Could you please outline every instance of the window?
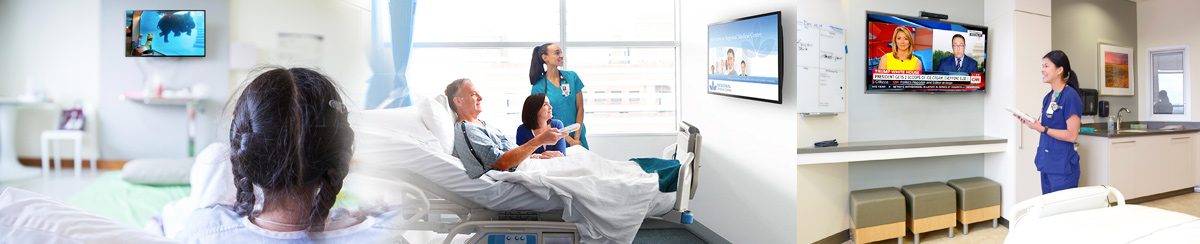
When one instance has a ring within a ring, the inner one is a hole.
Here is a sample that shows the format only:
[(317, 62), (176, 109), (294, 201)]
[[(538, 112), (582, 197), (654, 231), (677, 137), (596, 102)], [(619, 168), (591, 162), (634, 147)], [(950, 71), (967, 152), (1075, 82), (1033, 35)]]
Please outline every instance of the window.
[[(601, 1), (567, 0), (524, 0), (502, 1), (466, 0), (418, 1), (409, 71), (409, 86), (414, 93), (440, 94), (448, 83), (459, 78), (470, 78), (481, 92), (485, 120), (502, 128), (515, 128), (520, 122), (521, 105), (530, 92), (528, 76), (532, 48), (543, 43), (557, 43), (563, 50), (565, 61), (563, 69), (577, 72), (585, 85), (583, 95), (589, 134), (620, 133), (671, 132), (675, 129), (676, 113), (675, 95), (678, 41), (675, 33), (677, 0), (623, 0)], [(662, 101), (655, 104), (633, 104), (644, 99)], [(631, 103), (621, 103), (627, 98)]]
[(1190, 86), (1188, 76), (1189, 61), (1187, 55), (1187, 46), (1151, 48), (1147, 49), (1149, 60), (1149, 71), (1147, 84), (1143, 85), (1143, 93), (1146, 109), (1149, 113), (1149, 120), (1190, 121), (1190, 111), (1189, 107), (1190, 101)]

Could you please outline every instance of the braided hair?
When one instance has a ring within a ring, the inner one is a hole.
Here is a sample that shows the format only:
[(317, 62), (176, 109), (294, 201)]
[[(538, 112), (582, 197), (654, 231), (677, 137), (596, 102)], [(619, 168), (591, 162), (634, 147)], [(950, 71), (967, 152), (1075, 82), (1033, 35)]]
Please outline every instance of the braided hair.
[(240, 215), (253, 217), (253, 212), (256, 201), (253, 186), (257, 185), (263, 190), (264, 204), (284, 198), (311, 198), (313, 205), (308, 217), (309, 221), (307, 231), (316, 232), (324, 230), (324, 224), (347, 175), (352, 152), (354, 136), (347, 119), (347, 112), (335, 84), (327, 77), (319, 72), (303, 68), (286, 69), (274, 67), (262, 73), (247, 84), (234, 104), (233, 119), (230, 129), (230, 154), (237, 193), (234, 211)]

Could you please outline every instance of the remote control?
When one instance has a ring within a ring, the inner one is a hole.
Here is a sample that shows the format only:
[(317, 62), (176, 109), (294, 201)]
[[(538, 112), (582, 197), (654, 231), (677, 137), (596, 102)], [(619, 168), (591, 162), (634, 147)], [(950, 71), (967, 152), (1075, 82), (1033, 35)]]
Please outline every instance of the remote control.
[(580, 129), (582, 127), (578, 124), (571, 124), (573, 125), (566, 126), (559, 130), (559, 132), (564, 133), (569, 133), (574, 132)]

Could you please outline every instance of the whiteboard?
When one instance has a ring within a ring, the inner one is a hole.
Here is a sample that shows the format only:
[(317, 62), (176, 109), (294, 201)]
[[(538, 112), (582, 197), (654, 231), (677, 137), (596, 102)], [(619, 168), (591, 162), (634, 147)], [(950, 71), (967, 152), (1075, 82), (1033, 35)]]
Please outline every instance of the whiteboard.
[(796, 75), (797, 103), (798, 113), (808, 114), (817, 113), (838, 113), (845, 112), (846, 58), (848, 51), (845, 41), (845, 29), (797, 17), (796, 30)]

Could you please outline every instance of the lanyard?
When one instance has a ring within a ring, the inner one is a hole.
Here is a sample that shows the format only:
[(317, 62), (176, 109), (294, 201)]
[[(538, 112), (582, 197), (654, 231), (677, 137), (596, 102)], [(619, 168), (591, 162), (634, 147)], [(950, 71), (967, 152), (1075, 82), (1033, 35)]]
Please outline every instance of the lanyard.
[[(560, 73), (560, 78), (559, 87), (561, 88), (563, 97), (566, 97), (570, 95), (570, 91), (569, 84), (565, 82), (565, 77), (561, 74), (561, 70)], [(548, 78), (547, 77), (547, 81), (545, 85), (546, 87), (547, 92), (549, 89), (548, 87), (550, 82)]]

